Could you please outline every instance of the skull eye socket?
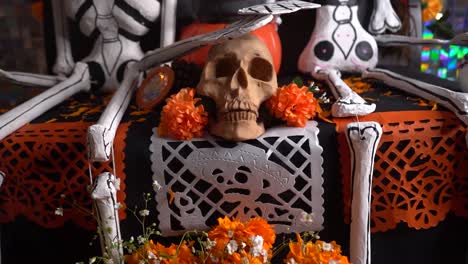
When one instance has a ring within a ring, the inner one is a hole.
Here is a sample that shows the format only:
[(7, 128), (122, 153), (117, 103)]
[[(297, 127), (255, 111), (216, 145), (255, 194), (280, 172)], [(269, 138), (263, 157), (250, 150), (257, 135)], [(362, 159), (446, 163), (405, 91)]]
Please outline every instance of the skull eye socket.
[(273, 74), (273, 68), (270, 62), (262, 58), (258, 57), (255, 57), (251, 62), (249, 66), (249, 74), (254, 78), (263, 81), (268, 82), (272, 80)]
[(232, 57), (227, 57), (225, 58), (219, 59), (216, 64), (216, 78), (226, 77), (233, 76), (236, 71), (239, 67), (239, 62), (236, 58)]

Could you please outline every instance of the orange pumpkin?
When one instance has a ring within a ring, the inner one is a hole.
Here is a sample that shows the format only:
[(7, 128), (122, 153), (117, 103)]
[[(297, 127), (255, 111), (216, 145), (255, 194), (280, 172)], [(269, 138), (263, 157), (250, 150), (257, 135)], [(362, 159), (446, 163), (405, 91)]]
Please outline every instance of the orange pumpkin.
[[(282, 56), (280, 39), (277, 30), (277, 24), (274, 22), (270, 22), (270, 23), (252, 32), (252, 33), (258, 37), (266, 44), (269, 49), (273, 59), (274, 67), (276, 72), (279, 72)], [(220, 24), (198, 23), (192, 23), (182, 29), (181, 34), (181, 39), (185, 39), (193, 36), (203, 34), (224, 28), (227, 24)], [(205, 64), (211, 44), (201, 48), (180, 58), (190, 63), (194, 63), (201, 66)]]

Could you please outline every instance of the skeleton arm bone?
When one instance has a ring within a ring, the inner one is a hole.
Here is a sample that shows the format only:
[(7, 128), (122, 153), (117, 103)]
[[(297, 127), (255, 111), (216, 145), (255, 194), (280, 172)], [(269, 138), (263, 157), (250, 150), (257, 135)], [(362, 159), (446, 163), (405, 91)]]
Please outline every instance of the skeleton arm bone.
[(147, 53), (141, 61), (137, 62), (137, 69), (140, 71), (144, 71), (149, 69), (162, 63), (170, 61), (175, 58), (208, 44), (215, 44), (231, 38), (235, 38), (257, 29), (269, 23), (273, 19), (273, 15), (263, 15), (259, 16), (249, 16), (224, 28), (224, 29), (219, 30), (205, 34), (192, 37), (175, 43), (166, 47), (153, 50)]
[(106, 172), (97, 176), (92, 189), (91, 196), (95, 201), (96, 205), (98, 219), (98, 223), (100, 227), (99, 231), (100, 238), (105, 247), (101, 246), (102, 250), (108, 252), (102, 252), (113, 260), (113, 263), (122, 263), (123, 250), (120, 242), (121, 238), (118, 213), (116, 192), (117, 194), (116, 178), (113, 174)]
[(20, 72), (10, 72), (4, 71), (0, 69), (0, 78), (12, 83), (29, 86), (51, 87), (66, 79), (65, 77), (49, 75), (35, 74)]
[(176, 16), (177, 4), (177, 0), (163, 0), (162, 3), (162, 9), (161, 7), (162, 12), (161, 23), (162, 23), (161, 28), (162, 26), (161, 35), (161, 47), (165, 47), (175, 42), (176, 26)]
[(408, 36), (387, 34), (386, 35), (374, 36), (379, 46), (397, 46), (420, 45), (453, 45), (468, 46), (468, 32), (457, 34), (452, 40), (432, 39), (423, 39), (416, 37), (412, 37)]
[(343, 117), (361, 115), (366, 115), (375, 111), (376, 105), (371, 103), (368, 103), (356, 93), (341, 79), (341, 75), (339, 71), (334, 69), (328, 69), (326, 70), (320, 69), (311, 73), (313, 77), (319, 80), (326, 81), (337, 101), (332, 105), (332, 115), (335, 117)]
[(55, 38), (56, 46), (56, 59), (55, 64), (53, 67), (53, 72), (61, 76), (67, 76), (72, 73), (75, 64), (72, 55), (70, 42), (68, 25), (66, 15), (65, 1), (61, 0), (52, 0), (52, 5), (54, 21)]
[(134, 63), (129, 63), (125, 72), (124, 79), (118, 90), (115, 93), (97, 123), (88, 128), (88, 145), (89, 159), (93, 161), (108, 161), (110, 157), (111, 149), (118, 126), (128, 106), (135, 88), (136, 86), (136, 82), (139, 76), (139, 72), (137, 71)]
[(375, 69), (369, 69), (363, 73), (363, 78), (376, 79), (382, 81), (389, 86), (397, 88), (406, 92), (411, 93), (436, 102), (453, 111), (461, 120), (466, 125), (468, 125), (468, 93), (457, 92), (435, 85), (427, 83), (392, 72), (392, 71), (377, 68)]
[(73, 74), (68, 78), (62, 82), (48, 89), (42, 93), (25, 102), (0, 116), (0, 140), (7, 136), (27, 123), (31, 121), (56, 105), (73, 95), (81, 91), (86, 91), (90, 89), (90, 77), (87, 64), (81, 63), (76, 63)]

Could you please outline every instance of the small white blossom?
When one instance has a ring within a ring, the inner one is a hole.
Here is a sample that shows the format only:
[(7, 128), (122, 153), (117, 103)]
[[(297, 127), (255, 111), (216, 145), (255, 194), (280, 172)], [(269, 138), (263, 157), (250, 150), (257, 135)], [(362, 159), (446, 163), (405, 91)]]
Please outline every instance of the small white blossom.
[(156, 255), (151, 251), (149, 250), (147, 251), (148, 259), (156, 259), (157, 258)]
[(89, 264), (95, 263), (96, 261), (96, 257), (93, 257), (89, 259)]
[(227, 245), (226, 248), (229, 255), (231, 255), (238, 250), (238, 245), (236, 241), (234, 240), (230, 240)]
[(241, 248), (243, 249), (247, 246), (245, 242), (241, 242)]
[(209, 250), (216, 245), (216, 241), (212, 241), (208, 238), (206, 242), (206, 249)]
[(149, 210), (145, 209), (139, 211), (140, 216), (148, 216), (150, 212)]
[(316, 214), (312, 213), (309, 214), (303, 211), (301, 214), (301, 222), (308, 224), (310, 224), (314, 222), (314, 219), (315, 215)]
[(132, 243), (134, 242), (134, 238), (135, 237), (131, 236), (129, 242)]
[(291, 258), (287, 260), (286, 264), (297, 264), (297, 263), (294, 258)]
[(57, 208), (56, 207), (55, 214), (56, 215), (63, 216), (63, 208), (61, 207)]
[(331, 260), (330, 260), (328, 264), (339, 264), (340, 262), (339, 261)]
[(137, 263), (140, 264), (146, 264), (145, 260), (141, 260)]
[(157, 180), (154, 180), (152, 185), (154, 190), (158, 191), (158, 189), (159, 191), (162, 187)]
[(219, 262), (219, 258), (216, 257), (212, 255), (210, 255), (210, 258), (213, 263), (218, 263)]
[(143, 244), (147, 241), (146, 240), (143, 236), (139, 236), (138, 235), (137, 240), (139, 244)]
[(332, 244), (324, 242), (322, 244), (322, 248), (324, 251), (328, 251), (328, 252), (333, 250), (333, 248)]
[(255, 257), (257, 257), (263, 255), (263, 244), (264, 240), (262, 236), (256, 235), (255, 236), (251, 236), (250, 239), (253, 245), (252, 245), (250, 253)]

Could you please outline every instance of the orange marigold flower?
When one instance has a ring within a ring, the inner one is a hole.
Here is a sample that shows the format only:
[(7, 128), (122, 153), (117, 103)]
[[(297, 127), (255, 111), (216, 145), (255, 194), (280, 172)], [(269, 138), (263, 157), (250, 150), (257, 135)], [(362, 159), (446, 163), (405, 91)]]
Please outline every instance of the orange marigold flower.
[(298, 264), (326, 264), (330, 263), (349, 264), (347, 257), (341, 255), (341, 249), (339, 245), (337, 245), (335, 241), (328, 243), (318, 240), (314, 242), (316, 243), (310, 241), (304, 244), (304, 242), (298, 233), (297, 235), (297, 242), (290, 242), (289, 245), (290, 250), (287, 256), (284, 260), (285, 263), (290, 263), (292, 259)]
[(305, 127), (306, 121), (315, 116), (316, 112), (316, 106), (317, 102), (314, 98), (313, 93), (308, 91), (308, 88), (304, 86), (300, 88), (294, 83), (282, 87), (278, 89), (276, 94), (269, 99), (266, 104), (270, 111), (275, 117), (286, 121), (288, 126)]
[(423, 22), (426, 22), (435, 18), (439, 12), (441, 12), (443, 5), (441, 0), (423, 0), (422, 3), (422, 18)]
[(161, 115), (161, 120), (158, 129), (159, 136), (166, 136), (182, 140), (189, 140), (193, 138), (202, 136), (204, 129), (208, 122), (208, 114), (202, 105), (197, 105), (200, 99), (195, 97), (195, 89), (188, 88), (184, 88), (177, 93), (166, 100), (167, 104), (163, 108)]
[(190, 247), (193, 245), (193, 242), (188, 243), (185, 241), (179, 245), (171, 244), (168, 248), (159, 243), (155, 244), (151, 240), (142, 246), (130, 255), (126, 255), (125, 258), (126, 263), (131, 264), (138, 264), (144, 261), (144, 263), (152, 263), (157, 257), (161, 264), (191, 264), (196, 263), (197, 257), (193, 255)]
[(217, 219), (219, 224), (208, 232), (208, 240), (213, 241), (213, 245), (208, 252), (209, 256), (206, 263), (227, 263), (231, 264), (240, 263), (264, 263), (271, 258), (271, 248), (275, 238), (275, 233), (272, 226), (267, 223), (264, 219), (258, 217), (252, 219), (248, 222), (244, 223), (238, 220), (232, 220), (227, 217)]

